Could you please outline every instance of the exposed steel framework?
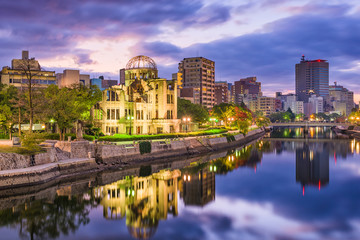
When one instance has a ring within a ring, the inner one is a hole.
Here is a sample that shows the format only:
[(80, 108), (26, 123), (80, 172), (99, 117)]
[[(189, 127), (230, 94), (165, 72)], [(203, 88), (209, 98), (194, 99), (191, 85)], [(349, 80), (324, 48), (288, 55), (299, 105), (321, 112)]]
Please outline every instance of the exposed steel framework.
[(126, 66), (126, 69), (144, 69), (142, 68), (149, 69), (153, 69), (157, 70), (157, 66), (155, 62), (152, 58), (143, 55), (139, 55), (139, 56), (134, 57), (129, 60)]

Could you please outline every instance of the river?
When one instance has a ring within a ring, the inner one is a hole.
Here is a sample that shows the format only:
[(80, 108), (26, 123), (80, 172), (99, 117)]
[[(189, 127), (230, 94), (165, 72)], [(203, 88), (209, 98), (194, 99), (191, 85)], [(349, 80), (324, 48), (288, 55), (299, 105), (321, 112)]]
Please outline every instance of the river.
[(186, 158), (173, 162), (159, 162), (149, 165), (115, 170), (27, 189), (0, 191), (0, 239), (173, 239), (332, 239), (360, 239), (360, 142), (353, 140), (344, 140), (334, 139), (330, 128), (310, 128), (307, 134), (302, 128), (276, 128), (270, 135), (243, 147), (194, 158)]

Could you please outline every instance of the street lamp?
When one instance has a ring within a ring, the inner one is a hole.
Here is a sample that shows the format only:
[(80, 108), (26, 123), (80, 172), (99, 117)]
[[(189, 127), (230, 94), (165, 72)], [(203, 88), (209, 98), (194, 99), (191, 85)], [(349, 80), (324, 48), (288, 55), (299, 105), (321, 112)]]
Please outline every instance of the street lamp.
[(210, 118), (211, 119), (209, 119), (211, 123), (212, 121), (212, 125), (214, 128), (215, 122), (217, 122), (217, 119), (215, 118)]
[(130, 120), (130, 129), (129, 134), (132, 135), (132, 120), (135, 118), (133, 116), (129, 116), (128, 115), (127, 120)]
[(190, 118), (186, 117), (184, 117), (183, 120), (185, 122), (186, 132), (187, 134), (188, 128), (188, 123), (192, 120)]
[(50, 121), (50, 130), (53, 134), (54, 132), (54, 126), (55, 120), (54, 119), (50, 119), (49, 123)]

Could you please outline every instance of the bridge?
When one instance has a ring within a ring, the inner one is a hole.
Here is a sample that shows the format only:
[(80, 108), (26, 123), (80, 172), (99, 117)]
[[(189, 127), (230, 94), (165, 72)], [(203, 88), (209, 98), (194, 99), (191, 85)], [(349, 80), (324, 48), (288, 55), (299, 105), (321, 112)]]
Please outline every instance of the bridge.
[(270, 123), (269, 126), (272, 127), (326, 127), (339, 126), (350, 125), (346, 123), (322, 122), (287, 122), (285, 123)]

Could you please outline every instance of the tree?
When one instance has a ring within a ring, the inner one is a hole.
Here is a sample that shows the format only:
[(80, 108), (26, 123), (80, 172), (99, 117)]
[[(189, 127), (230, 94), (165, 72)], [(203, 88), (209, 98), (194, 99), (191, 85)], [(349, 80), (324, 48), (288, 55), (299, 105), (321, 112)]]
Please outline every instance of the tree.
[(240, 132), (246, 135), (252, 122), (252, 114), (250, 111), (239, 106), (235, 106), (234, 109), (234, 124), (236, 125)]
[(56, 121), (59, 129), (60, 140), (63, 141), (65, 137), (65, 133), (66, 129), (72, 127), (74, 122), (79, 119), (81, 114), (75, 106), (78, 99), (75, 93), (72, 89), (67, 88), (63, 88), (59, 89), (57, 85), (50, 85), (48, 88), (44, 89), (44, 103), (47, 106), (44, 110), (44, 117), (48, 122), (51, 118)]
[(9, 135), (9, 136), (11, 140), (12, 134), (12, 129), (15, 122), (16, 110), (14, 103), (17, 93), (17, 89), (13, 86), (9, 86), (2, 84), (0, 84), (0, 125), (3, 129), (5, 133)]
[(270, 119), (268, 117), (262, 116), (258, 116), (260, 117), (256, 117), (255, 122), (258, 127), (268, 126), (270, 123)]
[(220, 120), (222, 120), (224, 123), (226, 128), (228, 125), (228, 119), (230, 118), (234, 118), (235, 113), (234, 110), (235, 106), (233, 104), (227, 103), (220, 103), (219, 105), (215, 105), (212, 110), (212, 112), (213, 116), (214, 116)]
[(177, 111), (178, 118), (182, 119), (184, 117), (191, 117), (192, 122), (197, 122), (201, 124), (207, 122), (209, 117), (209, 114), (206, 108), (199, 104), (194, 104), (189, 101), (184, 99), (178, 98), (178, 102)]
[(102, 94), (98, 86), (94, 85), (87, 87), (79, 84), (77, 85), (72, 86), (72, 92), (73, 90), (76, 97), (75, 98), (74, 104), (75, 112), (76, 110), (79, 114), (78, 120), (77, 118), (76, 121), (76, 135), (77, 139), (82, 139), (83, 133), (83, 131), (84, 121), (88, 121), (92, 122), (91, 109), (95, 104), (101, 100), (102, 96)]
[(41, 69), (40, 65), (39, 64), (36, 60), (32, 59), (21, 59), (19, 65), (18, 64), (19, 69), (22, 73), (22, 74), (26, 79), (25, 83), (27, 93), (26, 95), (27, 103), (27, 107), (29, 114), (29, 131), (32, 131), (32, 127), (33, 125), (35, 108), (38, 104), (34, 104), (34, 100), (36, 97), (36, 95), (39, 96), (37, 90), (35, 86), (39, 80), (35, 78), (40, 75)]
[(295, 115), (292, 111), (290, 107), (289, 107), (287, 111), (285, 112), (288, 113), (289, 119), (292, 121), (294, 121), (295, 117)]
[(283, 115), (285, 113), (281, 112), (276, 112), (269, 115), (269, 117), (271, 122), (282, 122), (284, 120)]

